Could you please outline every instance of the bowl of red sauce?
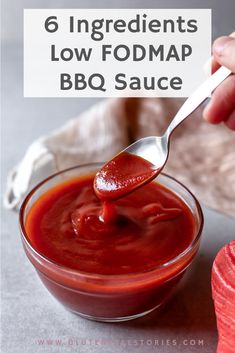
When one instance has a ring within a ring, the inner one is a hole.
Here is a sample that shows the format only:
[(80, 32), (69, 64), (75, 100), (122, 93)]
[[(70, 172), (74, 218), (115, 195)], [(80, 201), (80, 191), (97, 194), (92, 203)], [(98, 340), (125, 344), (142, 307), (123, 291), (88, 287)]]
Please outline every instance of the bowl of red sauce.
[(203, 215), (200, 205), (192, 193), (182, 184), (166, 174), (160, 174), (156, 179), (122, 198), (112, 201), (108, 205), (96, 196), (93, 185), (95, 175), (102, 164), (91, 164), (67, 169), (51, 176), (36, 186), (25, 198), (20, 211), (20, 226), (23, 245), (26, 255), (35, 268), (42, 282), (52, 295), (69, 310), (89, 319), (111, 322), (134, 319), (149, 313), (164, 304), (176, 289), (177, 285), (198, 251), (203, 224)]

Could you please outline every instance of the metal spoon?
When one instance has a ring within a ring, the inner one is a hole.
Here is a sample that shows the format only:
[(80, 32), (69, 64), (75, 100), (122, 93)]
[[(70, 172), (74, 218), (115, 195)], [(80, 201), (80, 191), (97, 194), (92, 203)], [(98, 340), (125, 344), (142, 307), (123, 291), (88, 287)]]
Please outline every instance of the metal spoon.
[[(180, 125), (212, 92), (216, 87), (230, 75), (231, 71), (225, 67), (221, 67), (202, 84), (184, 103), (179, 110), (162, 136), (151, 136), (140, 139), (129, 146), (121, 152), (105, 165), (96, 175), (94, 183), (95, 190), (98, 196), (107, 199), (111, 199), (124, 196), (126, 194), (133, 191), (143, 185), (152, 180), (161, 172), (167, 161), (169, 153), (170, 141), (171, 136), (176, 127)], [(120, 164), (120, 158), (123, 154), (134, 155), (134, 156), (143, 158), (146, 162), (151, 164), (153, 167), (146, 172), (147, 166), (141, 176), (141, 167), (138, 173), (138, 164), (136, 168), (136, 161), (132, 162), (129, 158), (128, 163)], [(134, 173), (132, 173), (132, 164), (134, 167)]]
[(162, 136), (151, 136), (140, 139), (129, 146), (123, 151), (129, 153), (134, 154), (143, 158), (147, 160), (153, 164), (158, 170), (160, 172), (163, 168), (167, 161), (169, 153), (170, 138), (173, 131), (208, 97), (209, 97), (213, 90), (220, 84), (231, 74), (230, 70), (222, 66), (201, 85), (197, 89), (184, 103), (179, 110)]

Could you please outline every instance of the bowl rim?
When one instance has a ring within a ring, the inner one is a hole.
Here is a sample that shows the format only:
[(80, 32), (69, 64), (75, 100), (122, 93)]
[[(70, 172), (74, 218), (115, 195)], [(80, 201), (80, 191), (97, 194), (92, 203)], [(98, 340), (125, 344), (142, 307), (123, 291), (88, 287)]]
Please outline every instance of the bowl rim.
[[(199, 202), (192, 192), (181, 182), (166, 173), (160, 173), (159, 175), (169, 179), (179, 185), (190, 195), (194, 202), (198, 213), (199, 225), (196, 236), (185, 250), (176, 256), (165, 263), (156, 266), (150, 269), (145, 270), (140, 272), (136, 272), (121, 274), (103, 274), (93, 273), (77, 270), (61, 264), (49, 258), (35, 248), (31, 242), (27, 234), (24, 223), (24, 214), (26, 210), (27, 205), (29, 201), (34, 194), (41, 186), (45, 184), (50, 180), (64, 173), (72, 171), (76, 169), (91, 167), (100, 167), (105, 163), (99, 162), (95, 163), (89, 163), (78, 165), (68, 168), (64, 169), (52, 174), (40, 182), (31, 189), (26, 196), (23, 201), (20, 208), (19, 213), (19, 225), (22, 241), (25, 242), (32, 252), (45, 261), (49, 264), (62, 271), (77, 276), (83, 276), (89, 278), (109, 279), (114, 278), (119, 279), (123, 279), (141, 275), (145, 275), (150, 274), (161, 269), (165, 269), (176, 263), (190, 252), (196, 246), (200, 239), (202, 232), (204, 224), (204, 218), (203, 214), (202, 209)], [(87, 176), (93, 174), (88, 172)], [(168, 187), (163, 184), (164, 187), (168, 188)], [(184, 199), (182, 200), (187, 204)]]

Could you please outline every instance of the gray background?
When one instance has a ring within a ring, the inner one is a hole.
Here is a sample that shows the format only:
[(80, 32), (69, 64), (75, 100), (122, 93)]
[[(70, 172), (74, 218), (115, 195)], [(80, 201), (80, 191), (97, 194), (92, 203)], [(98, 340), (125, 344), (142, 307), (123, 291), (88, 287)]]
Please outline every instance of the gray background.
[[(7, 353), (78, 352), (96, 352), (107, 353), (112, 351), (118, 352), (215, 352), (217, 335), (210, 289), (210, 273), (213, 260), (219, 248), (234, 237), (235, 221), (205, 208), (205, 227), (200, 252), (192, 268), (193, 275), (182, 285), (176, 296), (160, 314), (152, 314), (145, 318), (122, 324), (103, 324), (86, 321), (66, 311), (49, 295), (41, 284), (23, 252), (19, 235), (17, 214), (2, 209), (1, 239), (2, 243), (2, 352)], [(4, 0), (1, 8), (2, 24), (2, 81), (1, 96), (2, 100), (1, 111), (2, 122), (1, 139), (1, 186), (3, 191), (7, 173), (22, 157), (27, 147), (35, 138), (52, 130), (95, 103), (97, 99), (23, 99), (23, 46), (22, 42), (23, 26), (23, 8), (89, 8), (115, 7), (138, 8), (177, 8), (212, 8), (213, 30), (213, 38), (234, 31), (235, 0), (229, 0), (189, 0), (143, 1), (139, 0), (99, 1), (48, 1)], [(193, 339), (197, 341), (195, 345), (187, 346), (183, 345), (183, 339)], [(177, 347), (171, 344), (173, 339), (177, 340)], [(93, 340), (110, 339), (105, 343)], [(59, 347), (54, 340), (62, 340)], [(159, 340), (159, 345), (153, 344), (154, 340)], [(140, 340), (137, 347), (134, 340)], [(197, 340), (204, 341), (201, 345)]]

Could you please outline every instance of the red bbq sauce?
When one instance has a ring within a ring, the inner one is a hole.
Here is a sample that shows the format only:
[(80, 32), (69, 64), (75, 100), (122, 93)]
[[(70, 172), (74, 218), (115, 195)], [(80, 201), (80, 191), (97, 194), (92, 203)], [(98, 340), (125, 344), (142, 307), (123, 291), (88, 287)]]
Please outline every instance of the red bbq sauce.
[(93, 188), (94, 176), (89, 176), (81, 178), (73, 179), (60, 184), (52, 188), (40, 197), (30, 209), (26, 221), (26, 231), (34, 248), (52, 261), (69, 268), (90, 273), (103, 274), (126, 274), (146, 271), (163, 264), (174, 258), (185, 250), (190, 244), (195, 235), (195, 220), (188, 206), (175, 194), (166, 188), (154, 182), (148, 184), (122, 198), (109, 202), (108, 210), (102, 207), (102, 202), (96, 195)]
[(94, 180), (94, 188), (97, 195), (101, 200), (112, 200), (117, 199), (124, 196), (150, 181), (154, 179), (160, 171), (153, 164), (146, 160), (140, 157), (130, 153), (122, 152), (116, 156), (102, 167), (97, 173)]

